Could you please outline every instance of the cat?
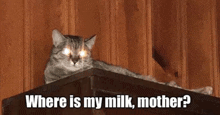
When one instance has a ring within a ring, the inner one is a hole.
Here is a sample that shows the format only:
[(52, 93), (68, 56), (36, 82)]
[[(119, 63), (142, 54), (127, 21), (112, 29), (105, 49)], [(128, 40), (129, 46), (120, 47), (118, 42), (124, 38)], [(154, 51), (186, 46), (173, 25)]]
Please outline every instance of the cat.
[[(159, 82), (153, 77), (149, 75), (147, 76), (143, 76), (139, 74), (132, 72), (127, 69), (117, 66), (111, 65), (101, 61), (95, 60), (92, 59), (91, 54), (91, 50), (95, 42), (96, 38), (96, 36), (91, 36), (93, 37), (84, 40), (80, 37), (79, 36), (67, 35), (63, 35), (56, 29), (52, 31), (53, 47), (50, 57), (50, 59), (46, 66), (44, 73), (45, 83), (48, 84), (63, 78), (73, 75), (73, 74), (87, 70), (87, 69), (96, 68), (121, 74), (137, 78), (151, 81), (179, 88), (182, 88), (175, 83), (177, 82), (172, 81), (168, 83), (165, 83)], [(212, 87), (207, 87), (196, 89), (192, 89), (191, 91), (197, 92), (210, 95), (212, 94)]]

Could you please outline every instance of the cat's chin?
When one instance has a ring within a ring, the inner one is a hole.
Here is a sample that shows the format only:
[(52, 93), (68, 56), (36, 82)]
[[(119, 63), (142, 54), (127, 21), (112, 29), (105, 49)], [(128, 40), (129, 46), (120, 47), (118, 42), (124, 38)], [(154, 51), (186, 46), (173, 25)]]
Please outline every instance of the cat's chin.
[(76, 71), (82, 68), (83, 67), (81, 67), (76, 64), (75, 65), (70, 63), (62, 63), (62, 66), (69, 71)]

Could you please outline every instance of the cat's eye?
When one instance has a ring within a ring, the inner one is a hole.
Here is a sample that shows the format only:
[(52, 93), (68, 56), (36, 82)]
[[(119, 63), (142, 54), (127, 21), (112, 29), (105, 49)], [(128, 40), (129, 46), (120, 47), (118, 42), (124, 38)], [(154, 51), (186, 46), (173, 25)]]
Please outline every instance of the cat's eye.
[(66, 55), (70, 55), (71, 52), (69, 48), (64, 48), (62, 53)]
[(80, 57), (82, 57), (82, 58), (87, 56), (87, 52), (85, 50), (81, 50), (79, 53)]

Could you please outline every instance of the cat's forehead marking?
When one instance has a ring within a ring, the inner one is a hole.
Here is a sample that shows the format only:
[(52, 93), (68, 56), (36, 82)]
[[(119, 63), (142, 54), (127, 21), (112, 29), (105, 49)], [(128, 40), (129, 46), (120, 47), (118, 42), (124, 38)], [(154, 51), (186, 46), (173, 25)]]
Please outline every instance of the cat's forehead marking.
[(68, 44), (71, 48), (76, 49), (77, 49), (81, 47), (83, 43), (83, 39), (81, 37), (77, 36), (66, 35), (68, 36), (64, 36), (68, 39)]

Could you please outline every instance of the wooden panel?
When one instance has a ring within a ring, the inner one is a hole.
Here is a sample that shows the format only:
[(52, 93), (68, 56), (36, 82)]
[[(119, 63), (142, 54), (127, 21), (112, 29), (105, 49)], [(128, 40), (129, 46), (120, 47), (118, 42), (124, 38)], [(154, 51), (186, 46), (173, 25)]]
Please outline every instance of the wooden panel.
[[(216, 15), (216, 22), (217, 28), (216, 26), (217, 30), (217, 33), (216, 34), (218, 42), (217, 49), (218, 53), (218, 68), (219, 66), (220, 64), (219, 58), (220, 56), (220, 46), (219, 48), (220, 40), (220, 12), (219, 14), (220, 10), (220, 1), (218, 0), (216, 0), (216, 13), (215, 11)], [(219, 83), (219, 79), (218, 77), (216, 85), (220, 84)], [(220, 92), (220, 87), (218, 87), (218, 92)], [(219, 68), (218, 69), (218, 76), (219, 74), (219, 73), (220, 69), (219, 71), (220, 68)], [(218, 94), (218, 98), (220, 95), (220, 94)]]
[[(0, 101), (4, 98), (17, 94), (23, 91), (23, 84), (24, 86), (23, 80), (23, 76), (24, 72), (23, 67), (23, 39), (23, 33), (24, 29), (23, 16), (24, 15), (23, 10), (24, 5), (22, 1), (20, 0), (13, 0), (9, 1), (5, 0), (0, 0), (0, 44), (1, 48), (0, 53)], [(2, 108), (2, 103), (0, 102), (0, 108)], [(0, 111), (0, 115), (2, 114)]]
[[(160, 76), (165, 74), (162, 72), (158, 74), (158, 70), (161, 70), (159, 66), (155, 64), (156, 70), (156, 74), (154, 75), (162, 81), (167, 81), (174, 80), (183, 87), (190, 88), (195, 88), (207, 86), (213, 86), (215, 91), (214, 92), (217, 97), (218, 93), (218, 66), (217, 49), (216, 26), (216, 19), (215, 15), (216, 11), (215, 6), (215, 0), (208, 0), (210, 1), (202, 0), (201, 1), (195, 0), (181, 0), (176, 1), (172, 0), (163, 1), (155, 0), (153, 3), (153, 43), (158, 53), (162, 56), (165, 61), (166, 65), (163, 67), (168, 75), (165, 79), (164, 76), (160, 77)], [(169, 75), (171, 71), (171, 75)]]
[(30, 76), (29, 81), (26, 82), (30, 84), (30, 88), (33, 88), (44, 84), (44, 69), (46, 66), (46, 64), (49, 59), (50, 51), (52, 47), (52, 30), (56, 28), (65, 34), (69, 33), (68, 32), (68, 16), (67, 5), (68, 5), (66, 0), (59, 0), (51, 1), (39, 0), (31, 1), (27, 0), (26, 3), (26, 9), (25, 11), (27, 15), (25, 16), (27, 23), (25, 23), (26, 29), (26, 36), (27, 42), (31, 45), (26, 47), (31, 48), (28, 59), (30, 58), (30, 62), (28, 63), (30, 68)]
[(137, 1), (131, 0), (127, 0), (125, 1), (124, 2), (125, 7), (124, 5), (126, 20), (126, 29), (128, 48), (128, 63), (129, 69), (135, 72), (141, 73), (142, 74), (147, 73), (147, 56), (149, 56), (147, 53), (147, 47), (146, 28), (146, 5), (145, 0)]
[[(188, 0), (187, 3), (187, 24), (188, 36), (187, 34), (188, 42), (188, 67), (189, 75), (189, 87), (192, 88), (196, 88), (209, 85), (213, 86), (218, 89), (216, 85), (216, 81), (218, 76), (217, 70), (218, 70), (217, 62), (216, 47), (216, 37), (215, 33), (216, 29), (215, 24), (215, 0)], [(217, 90), (214, 90), (215, 95), (219, 95), (218, 94)]]
[[(105, 11), (107, 9), (104, 9), (107, 4), (100, 1), (100, 6), (98, 0), (89, 0), (91, 1), (85, 0), (76, 0), (74, 1), (69, 1), (70, 4), (69, 9), (70, 10), (69, 17), (69, 34), (77, 35), (81, 36), (85, 38), (88, 38), (94, 35), (97, 35), (97, 37), (95, 45), (93, 48), (92, 56), (96, 59), (100, 59), (100, 58), (108, 62), (109, 62), (109, 55), (108, 51), (106, 54), (105, 50), (110, 48), (110, 44), (108, 41), (107, 36), (105, 40), (104, 38), (104, 31), (108, 33), (108, 30), (104, 30), (103, 33), (103, 34), (101, 34), (100, 30), (101, 25), (99, 24), (103, 22), (100, 21), (100, 14), (102, 14), (101, 10), (102, 11), (103, 9)], [(104, 17), (108, 14), (104, 14), (103, 18), (107, 18), (109, 17)], [(109, 25), (108, 20), (105, 25)], [(100, 44), (100, 46), (97, 46), (97, 44)]]
[(53, 1), (42, 1), (44, 0), (32, 1), (24, 0), (24, 2), (20, 1), (6, 1), (2, 0), (0, 10), (1, 8), (1, 18), (0, 22), (1, 26), (1, 45), (4, 49), (1, 52), (1, 60), (1, 83), (1, 87), (0, 91), (6, 95), (0, 97), (0, 99), (19, 93), (44, 84), (43, 73), (44, 69), (49, 58), (50, 51), (52, 47), (52, 41), (51, 34), (53, 29), (56, 28), (60, 30), (64, 33), (68, 32), (68, 9), (68, 4), (66, 0), (64, 1), (59, 0)]
[(125, 0), (117, 0), (116, 5), (116, 30), (117, 38), (115, 42), (116, 43), (117, 65), (127, 68), (132, 71), (143, 74), (148, 74), (152, 71), (150, 66), (152, 54), (151, 47), (152, 47), (151, 36), (151, 9), (150, 4), (151, 6), (151, 0), (143, 0), (139, 1), (129, 0), (123, 1)]
[[(44, 84), (43, 72), (49, 57), (52, 46), (52, 41), (51, 34), (52, 30), (56, 28), (64, 34), (70, 34), (79, 35), (87, 38), (95, 34), (97, 35), (97, 40), (93, 52), (94, 59), (100, 60), (127, 68), (135, 72), (143, 74), (152, 74), (161, 81), (166, 81), (175, 80), (179, 85), (189, 88), (196, 88), (208, 85), (214, 86), (214, 96), (219, 96), (219, 62), (218, 58), (220, 55), (218, 45), (218, 39), (216, 34), (219, 33), (219, 1), (215, 0), (136, 0), (55, 0), (51, 1), (39, 0), (10, 1), (0, 0), (0, 46), (2, 46), (0, 53), (0, 95), (0, 99), (31, 89)], [(154, 47), (168, 64), (163, 68), (152, 59), (152, 36)], [(216, 21), (218, 22), (216, 28)], [(162, 70), (166, 70), (166, 73)]]
[(181, 86), (185, 88), (189, 88), (188, 83), (188, 66), (187, 59), (188, 61), (187, 50), (188, 52), (187, 45), (187, 7), (186, 3), (187, 5), (187, 0), (178, 0), (177, 5), (177, 26), (178, 30), (177, 32), (179, 41), (178, 45), (180, 45), (180, 51), (179, 49), (180, 57), (178, 67), (178, 76), (181, 76)]
[(123, 0), (115, 0), (115, 2), (112, 2), (113, 6), (111, 12), (114, 12), (115, 18), (114, 16), (114, 20), (111, 21), (114, 23), (114, 27), (112, 31), (113, 34), (112, 39), (114, 46), (113, 45), (114, 50), (112, 51), (112, 55), (113, 53), (116, 54), (111, 56), (115, 58), (115, 62), (114, 60), (112, 60), (114, 65), (118, 65), (125, 68), (129, 68), (130, 70), (128, 63), (128, 51), (129, 53), (128, 47), (129, 47), (128, 45), (126, 29), (127, 28), (126, 23), (127, 23), (126, 20), (127, 19), (125, 9), (125, 1)]
[(164, 62), (163, 68), (166, 72), (166, 76), (160, 76), (164, 73), (160, 73), (156, 71), (161, 67), (155, 65), (155, 70), (154, 76), (156, 76), (158, 80), (165, 82), (170, 82), (168, 81), (175, 80), (180, 86), (182, 83), (182, 77), (186, 77), (186, 75), (183, 76), (182, 73), (184, 72), (181, 67), (183, 63), (183, 60), (181, 56), (186, 56), (184, 55), (183, 54), (183, 48), (182, 44), (184, 39), (186, 38), (180, 34), (185, 34), (183, 29), (184, 29), (181, 24), (184, 23), (183, 20), (184, 18), (180, 16), (183, 16), (185, 12), (180, 9), (184, 7), (184, 1), (176, 0), (154, 0), (152, 3), (153, 15), (152, 13), (153, 19), (153, 24), (152, 28), (153, 34), (153, 45), (158, 54), (162, 57), (163, 64)]
[(146, 0), (146, 35), (147, 35), (146, 37), (147, 41), (146, 39), (147, 43), (146, 45), (147, 51), (147, 67), (148, 71), (147, 74), (149, 75), (153, 75), (153, 70), (154, 66), (153, 61), (154, 61), (153, 58), (152, 54), (153, 55), (152, 49), (153, 45), (152, 30), (152, 0)]
[[(69, 14), (69, 21), (72, 20), (76, 22), (72, 23), (70, 22), (70, 27), (69, 33), (78, 35), (82, 36), (86, 38), (91, 36), (95, 34), (97, 35), (97, 37), (95, 45), (93, 48), (92, 57), (95, 59), (101, 60), (106, 62), (112, 64), (116, 65), (118, 61), (117, 60), (117, 55), (118, 55), (116, 51), (118, 48), (117, 49), (117, 44), (123, 43), (125, 45), (121, 45), (121, 46), (125, 52), (122, 55), (123, 58), (127, 59), (127, 50), (123, 48), (127, 48), (124, 37), (120, 40), (121, 42), (116, 44), (117, 36), (117, 28), (116, 24), (119, 24), (118, 26), (120, 26), (120, 28), (119, 32), (121, 32), (122, 36), (126, 35), (125, 32), (125, 24), (120, 24), (118, 23), (120, 22), (124, 23), (124, 21), (125, 17), (120, 15), (121, 17), (116, 21), (117, 16), (119, 16), (116, 12), (116, 10), (121, 7), (119, 7), (120, 3), (116, 4), (116, 0), (109, 1), (103, 0), (94, 0), (90, 1), (84, 0), (80, 0), (82, 1), (72, 1), (71, 4), (74, 5), (74, 9), (73, 6), (70, 10), (74, 13)], [(125, 60), (119, 64), (122, 64), (122, 66), (127, 66), (128, 65), (126, 60)]]
[(218, 50), (219, 52), (218, 48), (218, 44), (217, 27), (217, 12), (216, 10), (217, 2), (216, 0), (212, 0), (211, 3), (211, 7), (210, 11), (211, 15), (211, 37), (212, 35), (211, 40), (211, 47), (212, 45), (211, 54), (212, 52), (211, 57), (211, 81), (212, 79), (211, 83), (211, 87), (212, 85), (214, 89), (214, 93), (213, 95), (218, 97), (220, 96), (219, 93), (220, 88), (219, 85), (219, 61)]
[(146, 30), (150, 31), (150, 29), (145, 29), (151, 24), (146, 22), (146, 18), (150, 19), (150, 16), (147, 17), (145, 16), (150, 14), (146, 12), (146, 8), (147, 2), (144, 0), (140, 1), (136, 1), (112, 0), (113, 1), (98, 0), (100, 1), (95, 0), (91, 1), (86, 1), (88, 3), (84, 5), (85, 1), (77, 1), (71, 2), (76, 8), (71, 8), (71, 12), (76, 16), (68, 16), (75, 19), (68, 19), (76, 22), (74, 23), (70, 23), (72, 27), (70, 33), (83, 36), (88, 37), (94, 34), (97, 34), (97, 39), (95, 45), (93, 49), (93, 58), (101, 60), (115, 65), (119, 65), (123, 67), (127, 68), (138, 73), (147, 74), (148, 69), (149, 67), (147, 66), (148, 58), (146, 57), (151, 57), (151, 50), (147, 50), (148, 45), (147, 44), (151, 45), (146, 37), (150, 37), (151, 33), (148, 32), (149, 35), (146, 34)]

